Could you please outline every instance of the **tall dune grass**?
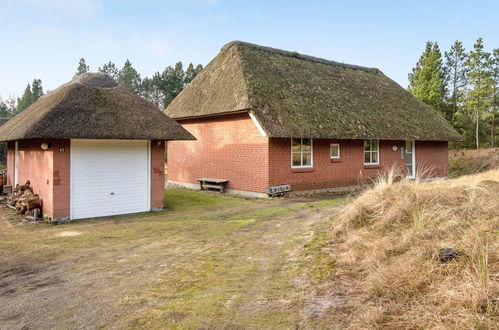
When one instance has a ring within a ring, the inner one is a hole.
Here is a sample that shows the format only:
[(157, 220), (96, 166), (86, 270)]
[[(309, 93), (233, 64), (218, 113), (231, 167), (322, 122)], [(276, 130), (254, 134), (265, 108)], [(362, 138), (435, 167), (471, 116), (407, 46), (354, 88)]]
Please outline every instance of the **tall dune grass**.
[[(333, 250), (338, 263), (338, 275), (351, 297), (348, 313), (344, 313), (344, 322), (354, 328), (375, 327), (407, 328), (498, 328), (499, 321), (499, 169), (454, 180), (427, 182), (419, 180), (396, 182), (397, 171), (391, 171), (386, 175), (378, 178), (375, 186), (350, 203), (339, 215), (339, 220), (333, 229)], [(439, 250), (449, 247), (459, 250), (462, 255), (445, 264), (438, 261)]]

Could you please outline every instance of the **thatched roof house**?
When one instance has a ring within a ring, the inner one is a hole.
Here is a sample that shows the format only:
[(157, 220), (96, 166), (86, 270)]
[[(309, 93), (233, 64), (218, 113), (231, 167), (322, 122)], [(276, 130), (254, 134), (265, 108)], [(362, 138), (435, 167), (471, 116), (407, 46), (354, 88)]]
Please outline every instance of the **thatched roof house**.
[(46, 95), (9, 121), (8, 123), (0, 128), (0, 141), (9, 141), (40, 138), (75, 139), (121, 139), (148, 140), (155, 139), (162, 140), (195, 139), (191, 135), (149, 102), (138, 96), (131, 90), (119, 84), (108, 76), (102, 73), (88, 73), (79, 76)]
[(173, 118), (197, 117), (246, 110), (251, 110), (269, 137), (293, 137), (351, 139), (366, 139), (366, 138), (439, 141), (449, 141), (460, 140), (459, 134), (440, 116), (433, 109), (414, 97), (410, 93), (377, 69), (345, 64), (287, 51), (236, 41), (224, 46), (218, 56), (187, 87), (167, 108), (166, 113)]
[(35, 192), (40, 195), (43, 203), (42, 212), (46, 218), (56, 221), (148, 211), (163, 206), (165, 140), (195, 140), (192, 135), (150, 103), (102, 73), (87, 73), (79, 76), (46, 95), (0, 127), (0, 141), (8, 141), (8, 182), (13, 185), (22, 184), (29, 180)]
[[(231, 180), (228, 188), (263, 193), (268, 186), (291, 183), (294, 190), (342, 186), (358, 183), (359, 175), (366, 176), (373, 174), (372, 168), (383, 168), (395, 163), (415, 173), (415, 152), (406, 156), (399, 150), (419, 149), (417, 160), (438, 167), (437, 176), (446, 176), (446, 162), (447, 142), (462, 139), (445, 119), (377, 69), (345, 64), (292, 52), (236, 41), (224, 46), (219, 53), (173, 101), (165, 111), (197, 137), (197, 142), (174, 142), (169, 149), (169, 162), (175, 169), (169, 173), (169, 180), (179, 183), (194, 184), (196, 177), (215, 176)], [(224, 147), (213, 148), (213, 134), (223, 130)], [(257, 147), (262, 149), (263, 159), (246, 160)], [(249, 133), (250, 125), (261, 139), (243, 138), (241, 132)], [(255, 167), (264, 171), (262, 182), (255, 182)], [(217, 166), (197, 166), (208, 159)], [(339, 161), (352, 157), (356, 159), (347, 163)], [(411, 158), (414, 164), (404, 164), (406, 158)], [(224, 157), (222, 152), (227, 154), (230, 149), (230, 157)], [(178, 162), (185, 165), (181, 168), (177, 167)], [(230, 128), (225, 124), (232, 121)], [(235, 135), (230, 136), (232, 127)], [(326, 157), (328, 162), (320, 163)]]

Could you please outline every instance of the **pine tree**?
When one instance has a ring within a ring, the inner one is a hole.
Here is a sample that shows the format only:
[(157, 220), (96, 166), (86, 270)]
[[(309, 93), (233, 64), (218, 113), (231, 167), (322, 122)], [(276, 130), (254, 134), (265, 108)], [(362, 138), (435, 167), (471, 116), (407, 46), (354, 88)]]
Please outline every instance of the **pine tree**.
[(140, 95), (141, 93), (141, 89), (142, 85), (140, 75), (134, 67), (133, 69), (132, 63), (127, 59), (123, 67), (118, 74), (118, 82), (134, 91)]
[(174, 67), (170, 66), (166, 67), (164, 71), (161, 73), (161, 77), (160, 81), (159, 86), (162, 91), (164, 96), (163, 101), (165, 109), (171, 102), (183, 89), (185, 85), (185, 73), (183, 69), (183, 64), (179, 60)]
[(492, 103), (491, 112), (491, 147), (494, 148), (495, 146), (495, 123), (496, 119), (499, 115), (499, 49), (493, 49), (492, 56), (491, 72), (493, 83)]
[(42, 81), (39, 79), (34, 79), (33, 81), (31, 91), (32, 89), (32, 94), (33, 98), (32, 101), (35, 102), (44, 94), (43, 90)]
[(466, 85), (466, 52), (461, 41), (456, 40), (452, 46), (449, 52), (445, 52), (445, 56), (446, 62), (445, 61), (446, 81), (446, 89), (449, 93), (448, 97), (451, 110), (451, 123), (455, 123), (455, 117), (462, 103), (464, 94), (464, 89)]
[(184, 79), (184, 84), (186, 85), (190, 83), (202, 69), (203, 68), (200, 64), (195, 67), (194, 66), (192, 63), (190, 63), (187, 68), (185, 72)]
[(117, 81), (119, 74), (119, 70), (113, 62), (109, 61), (109, 62), (105, 64), (101, 67), (99, 67), (98, 71), (106, 74)]
[(11, 108), (9, 108), (7, 101), (4, 101), (0, 96), (0, 117), (3, 118), (10, 118), (13, 114), (13, 112)]
[(84, 58), (80, 58), (78, 65), (77, 70), (74, 76), (75, 77), (82, 74), (89, 72), (89, 67), (86, 63), (86, 62)]
[(409, 75), (409, 79), (410, 83), (408, 88), (411, 93), (418, 98), (435, 109), (438, 112), (448, 119), (450, 119), (449, 113), (446, 111), (445, 102), (445, 73), (442, 61), (442, 56), (438, 44), (428, 41), (424, 51), (417, 64)]
[(17, 99), (17, 103), (16, 114), (21, 112), (31, 105), (34, 101), (34, 98), (30, 84), (28, 84), (22, 96), (20, 96), (22, 97)]
[(492, 106), (493, 82), (491, 71), (491, 58), (490, 53), (484, 52), (483, 38), (478, 38), (469, 54), (466, 62), (467, 70), (467, 77), (468, 85), (465, 98), (466, 109), (470, 112), (470, 116), (475, 128), (475, 145), (477, 149), (480, 147), (480, 127), (482, 120), (482, 115)]

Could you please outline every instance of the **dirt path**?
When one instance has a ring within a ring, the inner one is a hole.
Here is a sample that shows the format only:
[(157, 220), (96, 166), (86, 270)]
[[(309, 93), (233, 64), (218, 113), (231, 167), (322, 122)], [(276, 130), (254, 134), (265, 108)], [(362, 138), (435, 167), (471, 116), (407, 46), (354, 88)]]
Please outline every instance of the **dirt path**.
[(9, 216), (2, 211), (0, 230), (0, 249), (7, 252), (0, 262), (0, 329), (12, 329), (124, 327), (235, 328), (290, 327), (303, 326), (317, 309), (312, 309), (304, 260), (304, 248), (313, 236), (312, 230), (328, 222), (337, 205), (330, 201), (266, 201), (242, 200), (236, 207), (220, 207), (208, 212), (202, 209), (85, 221), (59, 226), (19, 224), (8, 220)]

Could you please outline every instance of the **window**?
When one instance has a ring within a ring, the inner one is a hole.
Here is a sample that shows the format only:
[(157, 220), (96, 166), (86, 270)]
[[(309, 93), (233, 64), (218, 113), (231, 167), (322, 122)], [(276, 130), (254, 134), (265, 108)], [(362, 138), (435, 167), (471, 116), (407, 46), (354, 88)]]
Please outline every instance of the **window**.
[(379, 141), (377, 140), (368, 140), (364, 141), (364, 162), (366, 165), (373, 164), (379, 164)]
[(338, 144), (331, 144), (330, 149), (330, 157), (333, 159), (339, 159), (340, 157), (340, 145)]
[(312, 167), (312, 139), (299, 138), (291, 140), (292, 146), (292, 167)]

